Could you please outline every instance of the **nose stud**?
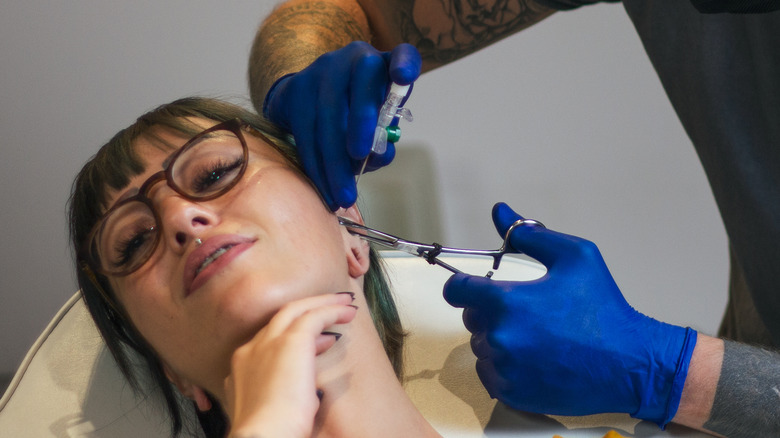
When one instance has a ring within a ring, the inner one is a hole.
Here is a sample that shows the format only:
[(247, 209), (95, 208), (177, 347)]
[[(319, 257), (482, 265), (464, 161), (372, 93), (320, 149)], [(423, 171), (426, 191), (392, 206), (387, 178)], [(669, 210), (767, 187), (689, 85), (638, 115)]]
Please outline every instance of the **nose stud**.
[(202, 240), (200, 238), (196, 238), (194, 241), (197, 246), (201, 246), (202, 244)]

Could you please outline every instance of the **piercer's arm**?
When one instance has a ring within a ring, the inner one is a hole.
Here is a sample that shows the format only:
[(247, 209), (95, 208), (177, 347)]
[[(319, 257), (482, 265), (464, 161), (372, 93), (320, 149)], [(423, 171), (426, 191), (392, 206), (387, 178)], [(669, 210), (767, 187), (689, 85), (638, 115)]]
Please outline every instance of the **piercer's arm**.
[(700, 335), (693, 354), (678, 410), (672, 421), (691, 427), (728, 437), (776, 436), (780, 431), (780, 354), (755, 347)]
[(353, 41), (369, 41), (371, 34), (366, 15), (355, 0), (290, 0), (280, 5), (266, 18), (257, 32), (250, 55), (249, 66), (249, 83), (251, 98), (256, 108), (261, 108), (266, 93), (277, 79), (286, 74), (300, 71), (324, 53), (343, 47)]
[(555, 11), (539, 5), (532, 0), (496, 0), (476, 3), (451, 0), (290, 0), (277, 7), (266, 19), (258, 30), (250, 56), (249, 77), (251, 95), (256, 107), (260, 106), (268, 90), (276, 79), (288, 73), (300, 71), (324, 53), (338, 49), (353, 41), (366, 41), (381, 50), (386, 51), (403, 42), (415, 45), (423, 56), (423, 72), (465, 56), (544, 19)]

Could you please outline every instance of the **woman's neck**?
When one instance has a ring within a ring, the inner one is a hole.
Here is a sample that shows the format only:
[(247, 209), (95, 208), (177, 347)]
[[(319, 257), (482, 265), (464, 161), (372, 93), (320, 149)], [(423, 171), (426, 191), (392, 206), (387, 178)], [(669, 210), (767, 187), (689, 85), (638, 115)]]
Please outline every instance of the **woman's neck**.
[(318, 359), (318, 372), (317, 383), (323, 394), (321, 405), (315, 420), (313, 436), (320, 437), (408, 437), (435, 437), (439, 436), (412, 403), (395, 374), (366, 308), (361, 306), (363, 311), (345, 328), (342, 338), (324, 355)]

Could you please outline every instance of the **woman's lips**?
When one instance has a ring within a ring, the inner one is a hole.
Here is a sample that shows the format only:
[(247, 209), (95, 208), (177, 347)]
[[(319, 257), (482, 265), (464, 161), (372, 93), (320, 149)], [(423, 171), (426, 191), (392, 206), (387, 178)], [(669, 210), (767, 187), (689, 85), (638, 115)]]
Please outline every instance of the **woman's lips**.
[(188, 256), (185, 267), (183, 280), (185, 297), (199, 288), (215, 274), (219, 272), (241, 253), (253, 245), (256, 239), (238, 235), (219, 235), (207, 239)]

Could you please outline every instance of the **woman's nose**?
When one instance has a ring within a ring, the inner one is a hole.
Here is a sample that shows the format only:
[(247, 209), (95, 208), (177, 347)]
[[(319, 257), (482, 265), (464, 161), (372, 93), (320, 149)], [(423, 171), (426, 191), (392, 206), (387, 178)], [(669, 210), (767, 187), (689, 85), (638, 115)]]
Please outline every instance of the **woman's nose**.
[(202, 203), (186, 199), (168, 187), (161, 190), (156, 190), (152, 199), (158, 212), (159, 218), (162, 223), (163, 237), (171, 248), (180, 249), (185, 247), (206, 230), (218, 223), (218, 216), (214, 210)]

